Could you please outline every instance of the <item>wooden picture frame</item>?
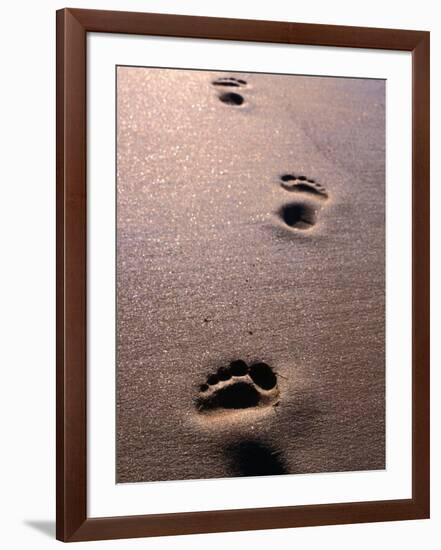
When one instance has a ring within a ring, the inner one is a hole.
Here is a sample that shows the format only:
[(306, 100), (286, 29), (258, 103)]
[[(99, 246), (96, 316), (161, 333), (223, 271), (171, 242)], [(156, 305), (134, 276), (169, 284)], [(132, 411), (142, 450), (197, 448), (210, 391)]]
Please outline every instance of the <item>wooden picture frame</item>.
[[(293, 527), (428, 518), (429, 514), (429, 33), (417, 31), (350, 27), (253, 20), (243, 20), (75, 9), (64, 9), (57, 12), (57, 294), (57, 471), (56, 536), (61, 541), (76, 541)], [(86, 34), (91, 33), (115, 33), (276, 43), (411, 51), (413, 68), (412, 191), (412, 305), (413, 339), (412, 370), (413, 374), (412, 413), (412, 499), (214, 511), (101, 518), (89, 518), (87, 514), (87, 444), (86, 403), (87, 388), (86, 333), (87, 304), (86, 285), (86, 201)]]

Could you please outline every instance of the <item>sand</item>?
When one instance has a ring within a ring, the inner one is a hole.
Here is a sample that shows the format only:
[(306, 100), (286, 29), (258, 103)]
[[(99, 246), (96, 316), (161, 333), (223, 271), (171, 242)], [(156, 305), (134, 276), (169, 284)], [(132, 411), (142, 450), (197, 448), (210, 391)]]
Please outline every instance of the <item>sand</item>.
[[(383, 469), (385, 465), (385, 85), (384, 81), (119, 67), (117, 81), (117, 457), (117, 482), (128, 482)], [(210, 385), (205, 383), (218, 369), (238, 359), (249, 365), (264, 362), (276, 378), (276, 385), (266, 390), (253, 382), (249, 374)], [(233, 76), (246, 82), (237, 86), (213, 85), (216, 78)], [(235, 98), (218, 99), (224, 93), (239, 94), (243, 102)], [(225, 393), (227, 386), (241, 383), (240, 387)]]

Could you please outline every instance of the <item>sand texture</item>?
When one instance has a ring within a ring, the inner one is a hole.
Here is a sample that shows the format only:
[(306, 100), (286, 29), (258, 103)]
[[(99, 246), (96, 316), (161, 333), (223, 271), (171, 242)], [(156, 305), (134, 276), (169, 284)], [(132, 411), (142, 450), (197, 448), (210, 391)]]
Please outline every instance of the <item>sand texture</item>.
[(117, 482), (126, 482), (381, 469), (385, 468), (385, 81), (120, 67), (117, 76)]

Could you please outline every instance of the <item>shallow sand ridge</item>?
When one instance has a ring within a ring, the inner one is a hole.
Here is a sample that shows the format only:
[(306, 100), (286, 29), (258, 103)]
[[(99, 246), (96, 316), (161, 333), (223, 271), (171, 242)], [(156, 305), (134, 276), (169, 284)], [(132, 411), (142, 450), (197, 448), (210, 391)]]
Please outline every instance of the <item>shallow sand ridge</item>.
[(117, 482), (125, 482), (334, 471), (381, 469), (385, 467), (384, 285), (385, 86), (384, 81), (119, 67), (117, 79)]

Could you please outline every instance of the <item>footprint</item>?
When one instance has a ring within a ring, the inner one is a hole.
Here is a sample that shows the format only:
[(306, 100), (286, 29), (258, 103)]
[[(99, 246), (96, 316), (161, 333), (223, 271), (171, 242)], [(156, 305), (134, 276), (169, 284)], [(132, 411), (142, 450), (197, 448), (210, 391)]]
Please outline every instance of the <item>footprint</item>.
[(319, 196), (319, 197), (328, 198), (328, 194), (324, 186), (314, 180), (309, 179), (302, 175), (298, 176), (291, 174), (285, 174), (280, 177), (281, 183), (280, 185), (286, 190), (290, 192), (301, 192), (308, 193)]
[(206, 383), (200, 386), (196, 406), (199, 412), (214, 412), (226, 409), (233, 410), (267, 406), (276, 404), (279, 394), (277, 375), (270, 366), (262, 362), (253, 364), (249, 367), (243, 360), (237, 360), (230, 363), (229, 367), (220, 367), (215, 374), (208, 376)]
[(236, 78), (234, 77), (221, 77), (212, 82), (213, 86), (234, 87), (239, 87), (246, 86), (247, 82), (245, 80)]
[(292, 192), (298, 193), (303, 198), (284, 205), (279, 210), (279, 215), (285, 224), (291, 228), (298, 230), (310, 230), (317, 222), (318, 214), (322, 207), (321, 201), (328, 199), (328, 193), (323, 185), (302, 175), (298, 176), (288, 173), (280, 176), (280, 184), (283, 189), (291, 193)]
[[(220, 77), (212, 82), (213, 86), (220, 87), (228, 87), (239, 88), (243, 87), (247, 85), (246, 81), (242, 79), (233, 77)], [(218, 95), (219, 100), (224, 103), (228, 105), (235, 106), (241, 106), (244, 102), (244, 97), (240, 94), (236, 92), (225, 92)]]

